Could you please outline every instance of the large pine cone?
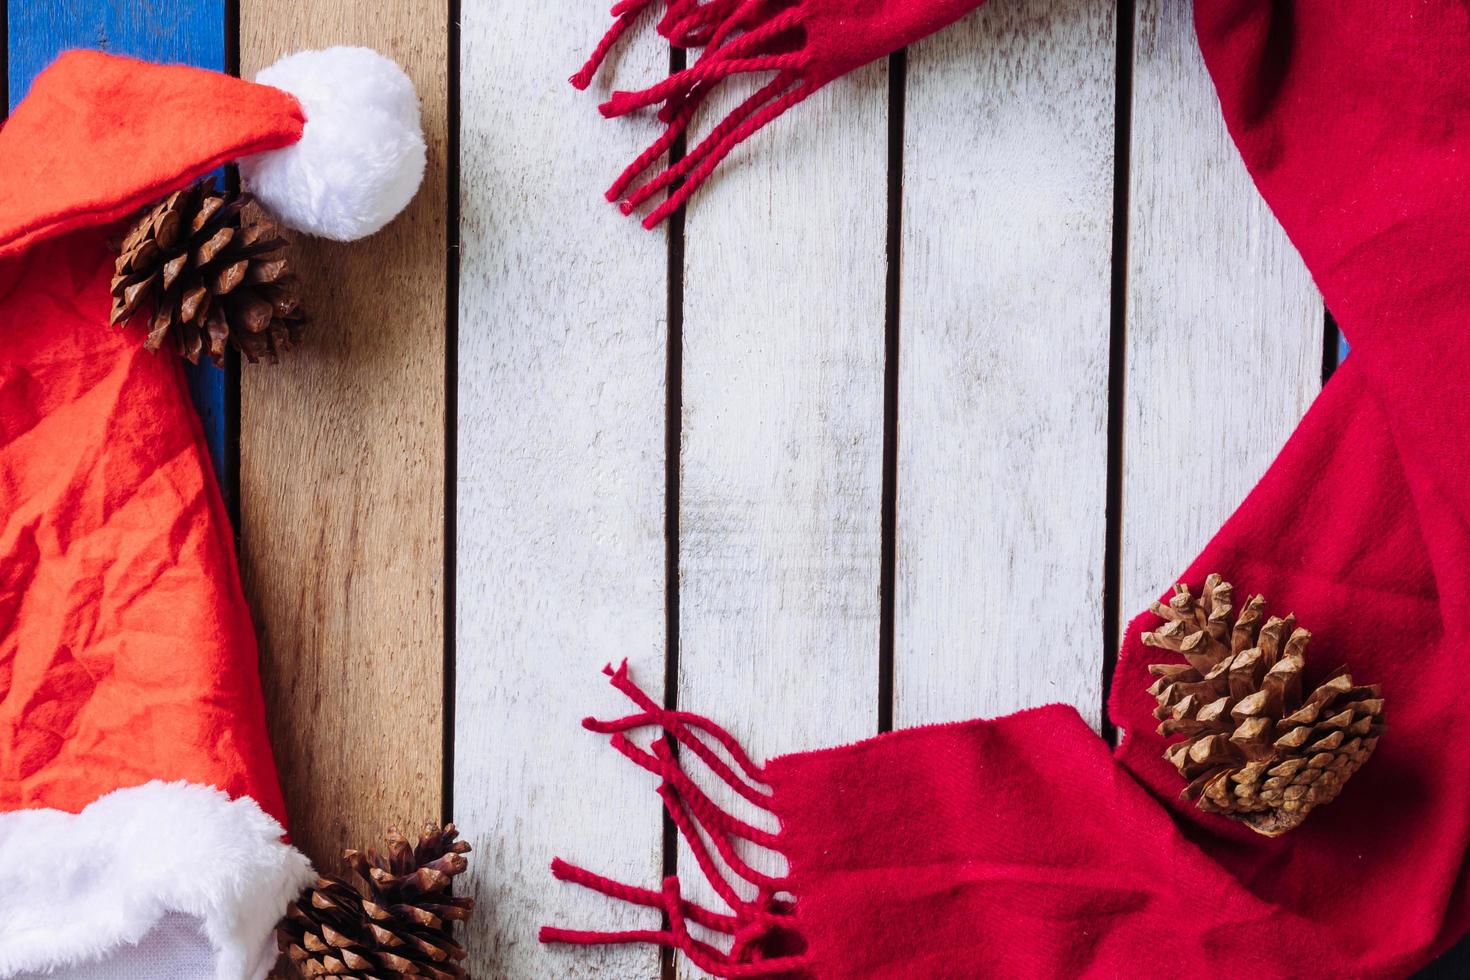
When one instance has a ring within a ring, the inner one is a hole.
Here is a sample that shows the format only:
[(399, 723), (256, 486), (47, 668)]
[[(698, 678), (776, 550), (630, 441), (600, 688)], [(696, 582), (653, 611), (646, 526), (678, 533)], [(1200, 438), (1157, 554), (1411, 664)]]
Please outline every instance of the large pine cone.
[(121, 244), (111, 288), (113, 303), (110, 320), (114, 326), (127, 323), (144, 308), (152, 312), (145, 348), (156, 351), (169, 341), (180, 354), (196, 364), (203, 354), (222, 367), (227, 345), (235, 346), (252, 364), (262, 360), (274, 363), (280, 353), (294, 346), (306, 319), (300, 308), (300, 283), (291, 272), (277, 227), (247, 193), (233, 196), (217, 191), (212, 178), (171, 194), (148, 210), (129, 231)]
[(278, 945), (300, 975), (389, 980), (405, 977), (427, 977), (436, 980), (456, 980), (469, 976), (459, 964), (466, 954), (451, 938), (453, 921), (469, 919), (474, 899), (452, 897), (452, 879), (466, 869), (469, 844), (459, 840), (453, 823), (442, 828), (429, 823), (414, 847), (393, 827), (385, 833), (386, 854), (349, 850), (343, 855), (352, 875), (322, 877), (291, 905), (277, 929)]
[(1168, 622), (1157, 630), (1141, 634), (1144, 644), (1179, 652), (1187, 662), (1151, 665), (1150, 673), (1158, 678), (1149, 691), (1158, 701), (1159, 734), (1186, 736), (1166, 749), (1165, 756), (1189, 782), (1181, 795), (1203, 810), (1237, 819), (1258, 833), (1275, 837), (1300, 824), (1314, 807), (1330, 802), (1373, 752), (1383, 729), (1383, 703), (1378, 686), (1355, 686), (1346, 668), (1340, 668), (1303, 698), (1304, 653), (1312, 634), (1297, 627), (1294, 615), (1261, 622), (1265, 602), (1260, 595), (1251, 598), (1236, 618), (1232, 604), (1232, 587), (1213, 574), (1206, 579), (1203, 595), (1196, 597), (1181, 583), (1167, 605), (1153, 603), (1152, 610)]

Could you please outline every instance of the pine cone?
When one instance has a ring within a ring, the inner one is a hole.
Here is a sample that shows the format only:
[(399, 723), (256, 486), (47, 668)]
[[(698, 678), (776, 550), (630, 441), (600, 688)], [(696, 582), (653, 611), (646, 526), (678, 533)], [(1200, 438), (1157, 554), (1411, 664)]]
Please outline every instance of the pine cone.
[(1258, 833), (1275, 837), (1300, 824), (1314, 807), (1330, 802), (1372, 753), (1383, 730), (1383, 703), (1378, 686), (1355, 686), (1346, 668), (1339, 668), (1303, 699), (1304, 652), (1312, 635), (1290, 616), (1262, 621), (1264, 597), (1252, 596), (1236, 618), (1233, 614), (1232, 587), (1214, 573), (1206, 579), (1203, 596), (1192, 596), (1187, 586), (1179, 583), (1167, 606), (1156, 602), (1151, 609), (1168, 623), (1141, 636), (1144, 644), (1180, 652), (1187, 662), (1151, 665), (1149, 671), (1158, 679), (1148, 690), (1158, 701), (1159, 734), (1186, 738), (1167, 747), (1164, 756), (1189, 781), (1181, 796), (1196, 801), (1199, 809), (1237, 819)]
[(351, 870), (351, 877), (323, 876), (290, 906), (277, 928), (278, 944), (301, 977), (327, 976), (385, 980), (410, 977), (456, 980), (469, 976), (459, 964), (466, 954), (450, 937), (453, 921), (469, 919), (474, 899), (452, 897), (452, 879), (467, 868), (468, 843), (458, 840), (455, 826), (428, 824), (414, 847), (393, 827), (385, 833), (386, 853), (346, 851), (343, 859)]
[(145, 348), (158, 351), (169, 340), (180, 354), (196, 364), (204, 353), (217, 365), (223, 367), (226, 345), (233, 345), (252, 363), (264, 360), (274, 363), (280, 353), (293, 347), (306, 319), (300, 308), (300, 282), (291, 272), (277, 227), (247, 193), (231, 196), (217, 191), (212, 178), (171, 194), (148, 210), (123, 238), (111, 288), (113, 303), (110, 320), (114, 327), (129, 322), (145, 307), (152, 312)]

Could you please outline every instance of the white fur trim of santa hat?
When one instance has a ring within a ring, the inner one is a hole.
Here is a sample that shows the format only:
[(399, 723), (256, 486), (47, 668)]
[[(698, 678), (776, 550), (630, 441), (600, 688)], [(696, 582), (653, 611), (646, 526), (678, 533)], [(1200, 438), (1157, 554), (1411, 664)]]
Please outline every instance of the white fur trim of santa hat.
[(290, 146), (242, 158), (239, 165), (243, 182), (270, 214), (292, 229), (341, 242), (367, 237), (384, 227), (407, 206), (419, 187), (425, 171), (426, 152), (417, 94), (409, 77), (394, 61), (366, 47), (334, 47), (291, 54), (257, 74), (255, 81), (292, 93), (301, 105), (306, 120), (301, 139)]
[(289, 903), (315, 876), (306, 857), (282, 841), (283, 828), (250, 798), (230, 799), (220, 790), (189, 783), (156, 781), (106, 794), (75, 815), (47, 808), (0, 813), (0, 977), (116, 976), (108, 965), (112, 957), (137, 962), (136, 946), (168, 920), (181, 916), (196, 920), (216, 980), (261, 980), (277, 960), (274, 927)]

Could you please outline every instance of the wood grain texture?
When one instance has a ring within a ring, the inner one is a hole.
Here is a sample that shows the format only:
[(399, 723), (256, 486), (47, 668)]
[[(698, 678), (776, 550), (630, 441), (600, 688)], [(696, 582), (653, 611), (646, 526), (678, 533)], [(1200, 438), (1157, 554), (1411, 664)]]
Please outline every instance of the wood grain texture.
[(658, 916), (552, 880), (548, 864), (555, 855), (620, 880), (657, 887), (662, 859), (660, 805), (645, 775), (578, 724), (587, 713), (616, 718), (631, 708), (599, 672), (603, 665), (629, 656), (634, 677), (660, 697), (664, 673), (665, 617), (664, 483), (667, 243), (602, 201), (600, 190), (655, 134), (643, 120), (604, 121), (596, 110), (614, 77), (625, 87), (666, 71), (667, 47), (640, 36), (589, 92), (578, 93), (566, 81), (605, 28), (605, 6), (496, 0), (465, 5), (462, 26), (462, 252), (459, 325), (456, 741), (453, 812), (477, 848), (471, 884), (481, 907), (466, 934), (475, 977), (647, 979), (658, 975), (658, 952), (643, 946), (594, 949), (538, 945), (537, 928), (545, 923), (587, 929), (657, 926)]
[(242, 567), (261, 640), (264, 687), (295, 840), (317, 863), (335, 868), (341, 848), (375, 841), (386, 823), (437, 819), (441, 808), (444, 627), (443, 590), (447, 25), (443, 4), (422, 0), (390, 4), (340, 3), (335, 0), (243, 0), (240, 9), (240, 65), (246, 78), (292, 50), (356, 43), (377, 48), (404, 66), (418, 87), (430, 157), (425, 183), (408, 211), (377, 236), (348, 246), (298, 238), (293, 252), (305, 284), (305, 303), (315, 318), (302, 346), (276, 366), (248, 366), (242, 372), (241, 467)]
[[(895, 620), (895, 725), (908, 725), (997, 715), (1045, 702), (1071, 702), (1094, 727), (1099, 725), (1103, 652), (1101, 635), (1107, 444), (1115, 38), (1113, 5), (1103, 0), (994, 0), (976, 15), (910, 50), (906, 110)], [(1049, 637), (1044, 651), (1037, 648), (1038, 627)]]
[[(877, 731), (887, 152), (887, 67), (880, 63), (839, 81), (750, 140), (725, 162), (720, 178), (690, 202), (684, 267), (683, 388), (680, 508), (679, 705), (729, 723), (756, 758), (855, 740)], [(678, 861), (689, 895), (719, 905), (682, 843)], [(730, 806), (734, 795), (720, 785), (710, 795)], [(709, 122), (738, 97), (731, 92)]]
[(1301, 260), (1255, 188), (1227, 132), (1195, 38), (1188, 5), (1166, 0), (1140, 0), (1136, 33), (1128, 269), (1121, 599), (1125, 622), (1163, 592), (1247, 494), (1278, 451), (1320, 388), (1324, 315), (1321, 301)]
[[(12, 109), (25, 95), (33, 78), (61, 52), (71, 48), (91, 48), (160, 62), (181, 63), (218, 71), (225, 70), (225, 0), (73, 0), (65, 4), (49, 0), (11, 0), (0, 6), (8, 36), (7, 87)], [(193, 400), (201, 418), (216, 475), (228, 496), (232, 488), (236, 463), (226, 435), (234, 424), (227, 414), (226, 373), (207, 363), (185, 367)]]
[(182, 63), (218, 70), (225, 68), (224, 0), (74, 0), (63, 4), (50, 0), (8, 0), (5, 8), (9, 41), (6, 66), (12, 107), (27, 93), (31, 80), (61, 52), (71, 48), (89, 48), (158, 61)]

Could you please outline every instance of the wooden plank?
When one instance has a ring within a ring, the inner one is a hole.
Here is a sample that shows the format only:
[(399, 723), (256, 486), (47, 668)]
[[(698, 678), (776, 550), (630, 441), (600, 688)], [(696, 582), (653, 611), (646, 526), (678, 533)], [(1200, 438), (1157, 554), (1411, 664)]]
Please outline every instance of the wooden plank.
[(1122, 502), (1121, 616), (1128, 620), (1166, 589), (1256, 483), (1321, 387), (1323, 305), (1301, 260), (1254, 187), (1220, 117), (1217, 98), (1199, 53), (1188, 6), (1165, 0), (1139, 0), (1136, 34), (1127, 301), (1125, 460)]
[(443, 598), (447, 32), (443, 4), (422, 0), (387, 5), (326, 0), (243, 0), (240, 6), (240, 58), (246, 78), (291, 50), (345, 43), (373, 46), (404, 64), (420, 92), (430, 160), (424, 186), (407, 213), (375, 237), (348, 246), (298, 238), (294, 252), (314, 322), (302, 347), (276, 366), (249, 366), (242, 371), (241, 468), (242, 567), (261, 639), (264, 688), (295, 839), (317, 862), (333, 867), (343, 846), (369, 844), (389, 822), (418, 824), (441, 813)]
[[(756, 758), (859, 739), (877, 730), (887, 162), (887, 67), (879, 63), (828, 88), (748, 142), (727, 160), (719, 181), (693, 199), (688, 217), (684, 272), (682, 435), (680, 490), (679, 704), (731, 724)], [(677, 865), (696, 900), (719, 904), (682, 843)], [(720, 785), (710, 791), (723, 805), (734, 805), (733, 794)], [(732, 91), (705, 126), (746, 93)]]
[(547, 865), (554, 855), (630, 883), (657, 886), (662, 861), (660, 805), (646, 776), (578, 724), (585, 714), (618, 717), (631, 709), (598, 672), (603, 664), (630, 656), (633, 678), (659, 696), (663, 685), (665, 632), (664, 455), (667, 247), (663, 233), (649, 234), (601, 200), (600, 190), (655, 134), (639, 119), (605, 122), (595, 109), (615, 76), (625, 87), (666, 69), (667, 47), (641, 39), (585, 94), (565, 82), (603, 31), (606, 5), (497, 2), (465, 5), (462, 29), (462, 194), (458, 412), (457, 641), (454, 813), (477, 847), (472, 884), (482, 910), (467, 933), (474, 976), (642, 979), (658, 976), (658, 952), (646, 947), (587, 949), (537, 945), (541, 924), (597, 929), (657, 926), (657, 916), (551, 880)]
[(133, 0), (122, 4), (105, 0), (75, 0), (61, 5), (51, 0), (8, 0), (6, 7), (8, 43), (7, 78), (12, 109), (28, 91), (31, 80), (61, 52), (71, 48), (91, 48), (153, 60), (183, 63), (218, 70), (225, 69), (224, 3), (193, 0)]
[(895, 724), (899, 726), (1001, 714), (1055, 700), (1073, 704), (1094, 727), (1099, 725), (1103, 652), (1101, 638), (1106, 486), (1115, 59), (1115, 8), (1105, 0), (993, 0), (978, 15), (916, 46), (909, 54), (905, 140), (895, 636)]
[[(62, 51), (71, 48), (93, 48), (157, 61), (183, 63), (220, 71), (225, 70), (225, 0), (131, 0), (127, 4), (100, 0), (77, 0), (63, 4), (50, 0), (9, 0), (8, 7), (0, 3), (0, 9), (8, 15), (8, 90), (12, 109), (28, 91), (32, 79)], [(201, 417), (216, 475), (227, 494), (231, 491), (236, 462), (227, 451), (227, 432), (233, 426), (226, 409), (226, 373), (207, 363), (186, 368), (194, 402)]]

